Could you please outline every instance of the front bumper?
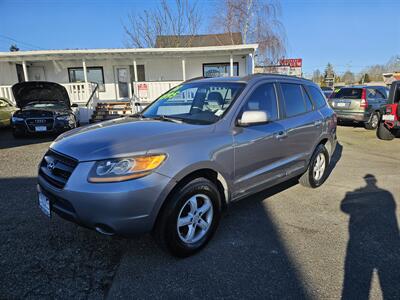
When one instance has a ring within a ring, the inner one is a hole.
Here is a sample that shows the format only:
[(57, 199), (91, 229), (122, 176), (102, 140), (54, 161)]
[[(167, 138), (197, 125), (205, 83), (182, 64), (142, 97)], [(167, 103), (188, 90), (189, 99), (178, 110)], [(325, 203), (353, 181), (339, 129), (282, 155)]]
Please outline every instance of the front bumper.
[(38, 177), (38, 189), (42, 192), (49, 198), (53, 211), (63, 218), (89, 228), (94, 229), (109, 234), (116, 234), (126, 236), (131, 236), (151, 231), (157, 217), (160, 207), (168, 194), (174, 185), (174, 180), (168, 177), (155, 172), (143, 178), (123, 182), (113, 183), (89, 183), (87, 180), (87, 175), (93, 164), (92, 162), (79, 163), (63, 189), (58, 189), (53, 186), (41, 176)]
[(76, 125), (77, 124), (66, 121), (58, 120), (54, 120), (53, 124), (51, 126), (47, 126), (47, 130), (45, 131), (37, 132), (33, 130), (32, 126), (26, 125), (28, 124), (24, 121), (20, 121), (11, 123), (13, 130), (23, 133), (28, 134), (44, 134), (61, 133), (72, 129), (76, 127)]
[(364, 122), (368, 122), (368, 121), (370, 118), (370, 114), (366, 112), (340, 111), (335, 110), (338, 120), (347, 121)]

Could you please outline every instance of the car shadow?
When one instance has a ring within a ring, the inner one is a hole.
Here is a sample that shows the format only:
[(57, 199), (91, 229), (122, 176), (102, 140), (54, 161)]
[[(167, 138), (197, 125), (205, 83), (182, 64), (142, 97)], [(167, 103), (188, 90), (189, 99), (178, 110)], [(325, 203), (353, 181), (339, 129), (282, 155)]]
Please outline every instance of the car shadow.
[(338, 141), (334, 152), (335, 153), (333, 153), (329, 162), (329, 164), (326, 177), (329, 178), (329, 177), (342, 157), (343, 147)]
[(342, 299), (368, 299), (371, 288), (373, 272), (376, 272), (380, 285), (384, 299), (400, 299), (400, 291), (399, 287), (400, 279), (400, 240), (399, 229), (395, 211), (396, 207), (394, 196), (388, 191), (381, 188), (377, 185), (377, 181), (374, 175), (368, 174), (364, 178), (366, 185), (363, 187), (347, 193), (341, 204), (341, 210), (345, 213), (349, 215), (349, 238), (344, 267), (345, 271), (342, 294)]
[(365, 126), (363, 122), (359, 122), (345, 121), (338, 121), (338, 126), (346, 127), (361, 128), (365, 128)]
[(289, 188), (297, 184), (297, 180), (292, 180), (233, 204), (223, 217), (217, 234), (207, 247), (194, 256), (184, 259), (177, 259), (160, 250), (149, 235), (133, 239), (103, 236), (93, 231), (78, 226), (54, 215), (52, 219), (45, 217), (38, 207), (36, 191), (36, 177), (19, 177), (17, 178), (0, 178), (0, 209), (4, 212), (0, 224), (2, 235), (2, 244), (0, 248), (0, 257), (8, 258), (1, 262), (0, 275), (8, 280), (0, 287), (0, 293), (7, 298), (33, 298), (37, 297), (60, 298), (102, 298), (108, 295), (109, 298), (140, 298), (153, 297), (181, 298), (186, 297), (195, 298), (216, 297), (247, 298), (305, 299), (309, 298), (299, 275), (268, 211), (263, 204), (266, 198)]
[(229, 209), (224, 213), (218, 231), (207, 247), (195, 255), (184, 259), (179, 259), (172, 257), (158, 249), (151, 238), (143, 238), (132, 242), (121, 263), (108, 295), (110, 299), (123, 298), (127, 295), (137, 298), (150, 298), (163, 296), (169, 298), (228, 298), (305, 299), (310, 298), (305, 290), (302, 279), (289, 254), (270, 214), (263, 203), (267, 198), (295, 185), (299, 182), (295, 179), (252, 196), (230, 205)]
[(48, 142), (52, 141), (57, 137), (54, 135), (47, 135), (33, 136), (29, 136), (22, 138), (18, 138), (18, 139), (13, 137), (12, 132), (10, 128), (0, 128), (0, 150), (2, 149), (6, 149), (23, 146)]

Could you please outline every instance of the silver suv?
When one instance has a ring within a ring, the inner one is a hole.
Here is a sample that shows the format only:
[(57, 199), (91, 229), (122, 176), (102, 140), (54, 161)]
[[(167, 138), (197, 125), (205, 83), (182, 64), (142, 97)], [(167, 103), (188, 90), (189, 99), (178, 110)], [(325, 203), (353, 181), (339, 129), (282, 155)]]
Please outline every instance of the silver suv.
[(374, 130), (378, 127), (380, 119), (380, 113), (381, 107), (387, 103), (388, 93), (388, 88), (381, 86), (352, 86), (348, 87), (344, 87), (335, 91), (329, 98), (329, 103), (335, 111), (339, 121), (348, 121), (364, 123), (365, 129)]
[(326, 180), (330, 158), (336, 146), (336, 116), (327, 103), (319, 87), (310, 81), (286, 76), (260, 74), (246, 77), (200, 79), (186, 82), (174, 88), (161, 96), (140, 114), (75, 129), (58, 137), (45, 155), (39, 167), (38, 185), (39, 205), (48, 217), (54, 212), (64, 218), (108, 235), (120, 234), (125, 236), (152, 231), (157, 241), (174, 255), (183, 257), (195, 253), (209, 241), (218, 226), (222, 210), (230, 203), (297, 176), (302, 184), (315, 189)]

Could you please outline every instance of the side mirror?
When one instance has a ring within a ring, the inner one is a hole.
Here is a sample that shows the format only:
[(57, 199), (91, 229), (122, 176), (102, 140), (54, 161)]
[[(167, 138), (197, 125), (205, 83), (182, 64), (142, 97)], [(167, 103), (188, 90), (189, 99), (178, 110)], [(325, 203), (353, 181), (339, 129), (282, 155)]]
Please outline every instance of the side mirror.
[(75, 103), (70, 106), (74, 108), (80, 107), (78, 105), (78, 104)]
[(241, 119), (238, 120), (238, 125), (241, 126), (247, 126), (259, 124), (267, 123), (268, 119), (267, 112), (263, 111), (243, 111)]

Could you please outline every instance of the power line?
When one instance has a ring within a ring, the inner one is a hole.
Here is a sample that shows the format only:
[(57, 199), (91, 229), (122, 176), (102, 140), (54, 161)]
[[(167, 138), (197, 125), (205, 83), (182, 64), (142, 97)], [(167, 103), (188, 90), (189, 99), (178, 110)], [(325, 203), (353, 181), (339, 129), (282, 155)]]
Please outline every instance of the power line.
[(11, 37), (0, 34), (0, 37), (5, 39), (10, 40), (17, 43), (28, 46), (34, 49), (44, 50), (45, 49), (41, 47), (33, 44), (28, 43), (15, 39)]

